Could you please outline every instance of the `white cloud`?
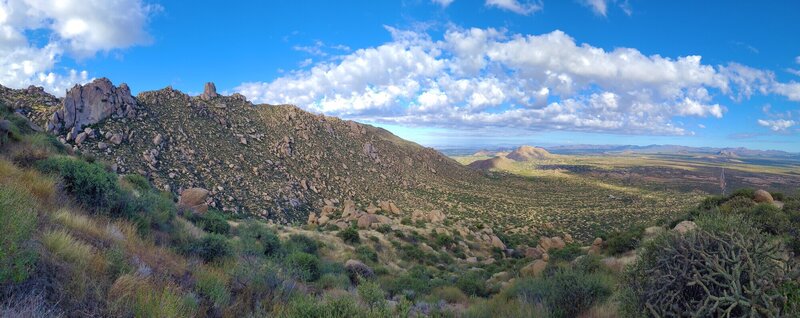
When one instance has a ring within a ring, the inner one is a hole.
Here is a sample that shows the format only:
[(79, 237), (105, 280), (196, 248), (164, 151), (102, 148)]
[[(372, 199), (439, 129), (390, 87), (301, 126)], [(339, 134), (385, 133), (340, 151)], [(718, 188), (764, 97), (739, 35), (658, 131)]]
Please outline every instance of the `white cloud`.
[(683, 117), (722, 118), (729, 109), (718, 101), (721, 95), (739, 101), (757, 94), (776, 94), (800, 101), (800, 83), (778, 83), (772, 73), (736, 64), (717, 66), (704, 64), (700, 56), (665, 57), (658, 55), (645, 55), (633, 48), (604, 49), (580, 43), (560, 30), (538, 35), (513, 34), (503, 30), (450, 28), (438, 41), (426, 33), (388, 28), (394, 40), (379, 46), (361, 49), (327, 62), (319, 62), (307, 70), (297, 70), (270, 82), (243, 83), (236, 90), (256, 102), (274, 104), (293, 103), (312, 111), (360, 120), (410, 125), (422, 125), (468, 129), (489, 127), (522, 130), (558, 129), (639, 134), (669, 134), (686, 135), (694, 133), (677, 119)]
[(539, 1), (499, 0), (486, 0), (485, 5), (491, 7), (495, 7), (513, 12), (518, 14), (525, 15), (529, 15), (536, 12), (543, 10), (543, 4)]
[(702, 124), (698, 124), (697, 126), (699, 127), (697, 128), (704, 129), (706, 128), (706, 126)]
[(448, 7), (454, 0), (431, 0), (432, 2), (441, 6), (444, 8), (444, 7)]
[(798, 64), (800, 64), (800, 56), (797, 56), (795, 59), (795, 63)]
[[(9, 0), (0, 2), (0, 84), (17, 88), (33, 85), (44, 86), (49, 92), (60, 95), (73, 84), (89, 80), (88, 74), (84, 71), (58, 69), (57, 64), (63, 56), (68, 55), (79, 59), (90, 57), (97, 53), (148, 43), (151, 39), (144, 28), (150, 16), (161, 8), (157, 6), (147, 5), (138, 0), (105, 1), (101, 0)], [(39, 46), (26, 38), (26, 31), (45, 31), (48, 36), (48, 43)]]
[(595, 14), (602, 16), (607, 16), (607, 4), (608, 4), (606, 0), (585, 0), (583, 1), (584, 5), (589, 6)]
[(775, 132), (783, 132), (795, 125), (796, 121), (783, 119), (769, 120), (760, 119), (756, 122), (761, 126), (767, 127)]

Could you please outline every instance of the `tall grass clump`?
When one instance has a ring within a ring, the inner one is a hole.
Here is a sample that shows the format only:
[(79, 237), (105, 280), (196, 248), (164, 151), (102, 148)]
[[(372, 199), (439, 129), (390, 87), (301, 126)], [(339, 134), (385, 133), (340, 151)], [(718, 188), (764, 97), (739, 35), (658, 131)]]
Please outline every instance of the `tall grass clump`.
[(27, 278), (36, 258), (36, 254), (29, 245), (32, 235), (37, 223), (37, 215), (34, 200), (28, 192), (17, 186), (1, 185), (0, 190), (0, 284), (9, 281), (19, 283)]
[(170, 284), (157, 284), (150, 278), (125, 274), (119, 277), (110, 288), (108, 295), (108, 308), (111, 316), (124, 317), (163, 317), (167, 318), (190, 317), (195, 315), (197, 305), (192, 298), (183, 295), (177, 286)]

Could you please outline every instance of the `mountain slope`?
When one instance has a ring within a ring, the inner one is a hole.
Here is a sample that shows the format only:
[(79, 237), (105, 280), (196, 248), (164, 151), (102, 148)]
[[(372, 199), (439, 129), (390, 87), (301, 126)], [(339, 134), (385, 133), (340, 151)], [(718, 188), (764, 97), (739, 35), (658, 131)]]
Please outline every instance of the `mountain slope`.
[[(203, 95), (194, 97), (170, 88), (138, 94), (133, 106), (125, 94), (129, 89), (123, 84), (115, 88), (108, 79), (98, 79), (92, 83), (69, 90), (66, 100), (76, 105), (64, 104), (45, 125), (78, 150), (115, 164), (120, 173), (133, 172), (148, 176), (157, 187), (179, 194), (183, 188), (200, 187), (210, 190), (214, 206), (233, 213), (254, 214), (286, 222), (304, 219), (308, 211), (320, 208), (328, 201), (335, 202), (350, 199), (363, 203), (381, 200), (393, 200), (416, 206), (419, 199), (404, 196), (405, 192), (429, 183), (441, 183), (456, 178), (473, 178), (479, 175), (436, 151), (401, 139), (382, 129), (350, 121), (309, 113), (291, 105), (254, 105), (240, 95), (226, 96), (217, 95), (211, 84)], [(98, 121), (95, 114), (106, 115)]]

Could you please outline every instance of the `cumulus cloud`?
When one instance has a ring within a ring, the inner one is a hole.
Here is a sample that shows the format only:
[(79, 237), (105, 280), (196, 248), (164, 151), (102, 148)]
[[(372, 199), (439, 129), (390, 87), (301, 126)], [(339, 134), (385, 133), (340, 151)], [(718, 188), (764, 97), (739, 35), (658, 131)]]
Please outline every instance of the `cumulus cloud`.
[[(61, 95), (72, 84), (88, 81), (88, 74), (84, 71), (58, 69), (57, 65), (61, 58), (68, 55), (78, 59), (88, 58), (99, 52), (104, 52), (150, 42), (150, 38), (145, 29), (149, 16), (161, 8), (143, 3), (139, 0), (121, 0), (115, 1), (93, 0), (0, 0), (0, 84), (16, 88), (32, 85), (44, 86), (49, 92)], [(26, 37), (32, 31), (43, 32), (48, 35), (48, 43), (38, 45)]]
[(315, 112), (361, 120), (408, 125), (422, 125), (468, 129), (481, 128), (510, 128), (519, 131), (548, 129), (639, 134), (689, 135), (694, 133), (682, 124), (679, 117), (722, 118), (728, 110), (717, 97), (726, 96), (733, 100), (744, 100), (756, 94), (779, 94), (791, 100), (800, 99), (800, 84), (777, 82), (773, 73), (736, 64), (714, 66), (703, 63), (700, 56), (665, 57), (658, 55), (646, 55), (633, 48), (607, 50), (577, 41), (562, 31), (533, 35), (515, 34), (495, 29), (464, 29), (452, 27), (437, 41), (425, 32), (401, 30), (387, 27), (394, 39), (382, 45), (357, 50), (338, 59), (315, 64), (308, 69), (295, 70), (270, 82), (243, 83), (236, 90), (256, 102), (275, 104), (292, 103)]
[(485, 4), (490, 7), (494, 7), (513, 12), (518, 14), (525, 15), (529, 15), (536, 12), (543, 10), (543, 4), (539, 1), (533, 1), (505, 0), (486, 0)]
[(439, 5), (443, 7), (443, 8), (449, 6), (455, 0), (430, 0), (434, 3)]
[(792, 120), (780, 119), (770, 120), (760, 119), (756, 121), (760, 126), (767, 127), (771, 130), (775, 132), (784, 132), (796, 124), (796, 122)]

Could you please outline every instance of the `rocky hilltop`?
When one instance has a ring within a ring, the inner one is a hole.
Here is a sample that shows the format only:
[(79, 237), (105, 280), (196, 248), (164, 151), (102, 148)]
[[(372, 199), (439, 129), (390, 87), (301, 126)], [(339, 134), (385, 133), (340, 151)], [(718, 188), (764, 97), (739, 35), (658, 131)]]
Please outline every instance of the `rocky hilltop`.
[(414, 189), (458, 178), (478, 177), (476, 173), (434, 150), (400, 139), (384, 129), (331, 117), (309, 113), (291, 105), (254, 105), (241, 95), (223, 96), (217, 93), (214, 83), (207, 83), (201, 96), (191, 96), (171, 88), (145, 92), (132, 96), (127, 85), (114, 86), (110, 80), (102, 78), (85, 85), (77, 85), (68, 91), (64, 99), (58, 99), (38, 89), (14, 90), (2, 88), (0, 99), (9, 99), (19, 112), (23, 113), (77, 151), (94, 156), (110, 163), (119, 173), (138, 173), (146, 176), (158, 187), (179, 195), (184, 189), (201, 188), (209, 191), (208, 205), (232, 213), (253, 214), (285, 222), (304, 220), (308, 213), (346, 200), (353, 200), (364, 206), (381, 201), (390, 201), (417, 206), (420, 199), (406, 194)]
[(537, 160), (546, 159), (552, 156), (547, 150), (541, 148), (524, 145), (516, 149), (507, 155), (506, 157), (513, 160), (518, 161), (532, 161)]

